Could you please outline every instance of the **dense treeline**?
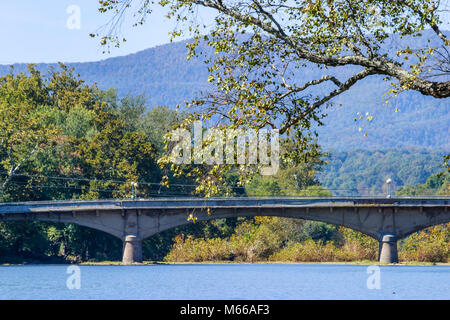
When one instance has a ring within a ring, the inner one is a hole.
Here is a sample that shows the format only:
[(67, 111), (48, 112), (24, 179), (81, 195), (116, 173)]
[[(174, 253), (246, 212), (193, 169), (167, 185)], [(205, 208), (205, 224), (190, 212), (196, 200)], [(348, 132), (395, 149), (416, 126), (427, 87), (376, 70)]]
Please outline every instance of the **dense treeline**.
[[(128, 198), (132, 196), (131, 182), (138, 181), (137, 197), (179, 196), (192, 194), (194, 181), (187, 177), (176, 177), (158, 167), (157, 160), (164, 151), (163, 135), (183, 116), (177, 112), (162, 106), (148, 109), (143, 96), (118, 96), (115, 90), (101, 90), (94, 85), (88, 85), (64, 65), (44, 76), (33, 66), (29, 66), (27, 74), (9, 74), (0, 78), (0, 202), (39, 200), (115, 198)], [(187, 261), (213, 261), (222, 260), (245, 261), (337, 261), (372, 260), (376, 258), (378, 244), (373, 240), (353, 231), (322, 223), (290, 219), (258, 217), (227, 219), (193, 223), (163, 232), (144, 241), (144, 256), (146, 260)], [(449, 185), (448, 176), (426, 178), (440, 170), (439, 163), (442, 159), (440, 152), (404, 150), (384, 150), (331, 153), (328, 157), (320, 154), (306, 162), (293, 166), (282, 163), (278, 174), (268, 177), (256, 177), (247, 186), (233, 189), (240, 195), (295, 196), (326, 196), (339, 194), (337, 189), (366, 195), (364, 186), (373, 186), (372, 193), (384, 193), (383, 184), (387, 176), (392, 177), (401, 195), (436, 194), (448, 194)], [(22, 221), (18, 222), (0, 222), (0, 263), (36, 261), (49, 262), (121, 260), (122, 244), (120, 240), (102, 232), (74, 225)], [(448, 228), (440, 226), (433, 229), (431, 238), (427, 232), (410, 237), (405, 243), (401, 258), (409, 260), (446, 261), (448, 254)], [(168, 189), (159, 183), (163, 175), (168, 175), (171, 185)], [(236, 178), (231, 173), (227, 178), (232, 186)], [(406, 184), (425, 184), (401, 187)]]
[[(51, 70), (48, 76), (44, 76), (33, 66), (29, 66), (28, 74), (11, 74), (0, 78), (0, 198), (2, 202), (17, 201), (69, 199), (128, 198), (132, 195), (131, 181), (141, 181), (137, 195), (145, 197), (188, 193), (192, 190), (166, 190), (159, 183), (163, 174), (156, 162), (162, 151), (163, 137), (166, 132), (179, 117), (177, 113), (164, 107), (157, 107), (147, 112), (144, 99), (140, 96), (119, 98), (114, 90), (101, 91), (95, 86), (88, 85), (62, 64), (58, 71)], [(107, 259), (120, 259), (122, 246), (121, 241), (101, 232), (73, 225), (63, 225), (35, 222), (0, 223), (0, 261), (20, 261), (24, 259), (41, 260), (47, 257), (61, 257), (68, 260)], [(189, 181), (169, 176), (171, 181), (183, 184)]]

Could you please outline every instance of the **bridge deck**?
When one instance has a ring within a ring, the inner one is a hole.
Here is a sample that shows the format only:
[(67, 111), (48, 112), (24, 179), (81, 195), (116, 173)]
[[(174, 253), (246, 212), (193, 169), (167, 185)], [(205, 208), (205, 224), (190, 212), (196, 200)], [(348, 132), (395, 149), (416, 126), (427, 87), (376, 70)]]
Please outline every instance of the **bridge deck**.
[(44, 201), (30, 202), (4, 203), (0, 203), (0, 214), (35, 212), (60, 212), (94, 210), (122, 210), (145, 209), (168, 209), (191, 208), (263, 208), (324, 207), (393, 207), (449, 207), (450, 197), (399, 197), (395, 198), (377, 197), (340, 197), (318, 198), (279, 197), (275, 198), (271, 197), (259, 197), (245, 198), (241, 198), (162, 198), (129, 200), (131, 199), (91, 200)]

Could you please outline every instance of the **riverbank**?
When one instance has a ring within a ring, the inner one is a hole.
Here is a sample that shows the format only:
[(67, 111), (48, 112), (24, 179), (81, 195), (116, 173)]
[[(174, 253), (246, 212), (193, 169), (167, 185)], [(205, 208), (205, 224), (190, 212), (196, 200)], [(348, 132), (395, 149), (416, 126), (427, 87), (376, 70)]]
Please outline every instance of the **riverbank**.
[[(141, 263), (133, 263), (132, 265), (138, 266), (139, 265), (145, 266), (146, 265), (227, 265), (247, 265), (270, 264), (302, 265), (353, 265), (400, 265), (423, 266), (450, 266), (450, 262), (434, 262), (412, 261), (402, 261), (398, 263), (390, 264), (383, 264), (375, 260), (336, 261), (256, 261), (252, 262), (227, 260), (217, 261), (156, 261), (148, 260)], [(0, 266), (14, 266), (37, 265), (70, 265), (93, 266), (104, 266), (123, 265), (121, 261), (112, 261), (108, 260), (98, 261), (92, 261), (78, 262), (59, 259), (46, 259), (42, 260), (32, 259), (24, 261), (19, 261), (0, 263)]]
[[(401, 262), (393, 264), (381, 264), (377, 261), (372, 261), (365, 260), (361, 261), (339, 262), (301, 262), (269, 261), (264, 261), (249, 263), (250, 262), (227, 261), (219, 261), (189, 262), (172, 262), (150, 261), (145, 261), (141, 263), (136, 263), (132, 265), (215, 265), (213, 264), (222, 265), (234, 265), (238, 264), (243, 265), (268, 264), (276, 264), (297, 265), (306, 264), (311, 265), (315, 264), (320, 265), (402, 265), (425, 266), (450, 266), (450, 263), (419, 262), (415, 261)], [(89, 265), (93, 266), (110, 265), (122, 265), (122, 263), (118, 261), (104, 261), (100, 262), (83, 262), (78, 265)]]
[[(427, 262), (409, 261), (390, 264), (382, 264), (377, 261), (369, 261), (366, 260), (362, 261), (338, 262), (302, 262), (270, 261), (265, 261), (249, 263), (249, 262), (220, 261), (190, 262), (172, 262), (150, 261), (145, 261), (141, 263), (135, 263), (131, 266), (141, 266), (164, 265), (247, 265), (270, 264), (300, 265), (381, 265), (404, 266), (450, 266), (450, 262), (445, 263), (441, 262), (436, 263), (432, 262)], [(56, 263), (39, 262), (35, 261), (34, 262), (14, 263), (6, 263), (0, 264), (0, 266), (18, 266), (41, 265), (65, 265), (94, 266), (123, 266), (122, 262), (118, 261), (104, 261), (92, 262), (70, 263), (66, 262)]]

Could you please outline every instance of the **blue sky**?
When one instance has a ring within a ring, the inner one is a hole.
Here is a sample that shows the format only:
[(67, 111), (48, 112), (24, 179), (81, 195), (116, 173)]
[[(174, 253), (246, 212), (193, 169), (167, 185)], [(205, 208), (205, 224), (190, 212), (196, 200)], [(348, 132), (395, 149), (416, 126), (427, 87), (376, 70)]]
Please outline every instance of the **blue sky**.
[[(165, 18), (163, 10), (155, 13), (150, 21), (143, 26), (131, 27), (131, 21), (123, 24), (123, 34), (128, 41), (119, 48), (113, 48), (110, 54), (102, 54), (103, 48), (99, 44), (99, 38), (89, 38), (89, 34), (94, 32), (108, 21), (111, 16), (99, 13), (97, 9), (98, 0), (0, 0), (0, 38), (2, 42), (0, 53), (0, 64), (8, 64), (18, 62), (71, 62), (94, 61), (136, 52), (151, 47), (169, 42), (169, 33), (175, 26), (174, 22)], [(80, 29), (69, 29), (66, 22), (71, 16), (66, 9), (72, 5), (77, 5), (80, 9)]]
[[(100, 46), (98, 38), (92, 38), (88, 36), (108, 21), (111, 16), (99, 13), (97, 9), (99, 0), (0, 0), (0, 38), (2, 42), (0, 53), (0, 64), (9, 64), (19, 62), (29, 63), (50, 62), (74, 62), (95, 61), (128, 54), (169, 42), (169, 37), (168, 33), (174, 29), (175, 22), (164, 17), (164, 11), (160, 9), (152, 15), (150, 20), (144, 26), (132, 27), (131, 21), (124, 21), (122, 32), (128, 41), (119, 48), (113, 48), (109, 54), (102, 54), (104, 49)], [(66, 22), (72, 15), (66, 11), (72, 5), (77, 5), (80, 9), (80, 29), (69, 29)], [(211, 15), (202, 12), (201, 17), (205, 20), (211, 19)], [(449, 20), (447, 14), (445, 29), (449, 29)]]

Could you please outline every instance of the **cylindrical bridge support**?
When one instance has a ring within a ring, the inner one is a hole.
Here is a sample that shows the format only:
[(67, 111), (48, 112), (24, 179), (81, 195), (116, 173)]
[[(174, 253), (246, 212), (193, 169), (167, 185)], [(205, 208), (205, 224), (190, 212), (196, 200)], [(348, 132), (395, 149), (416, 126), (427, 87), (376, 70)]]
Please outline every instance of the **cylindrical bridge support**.
[(127, 235), (124, 239), (122, 264), (128, 265), (131, 264), (136, 263), (140, 263), (143, 261), (142, 252), (142, 241), (138, 236), (134, 235)]
[(383, 234), (379, 243), (379, 262), (382, 263), (398, 263), (397, 240), (397, 238), (395, 234)]

